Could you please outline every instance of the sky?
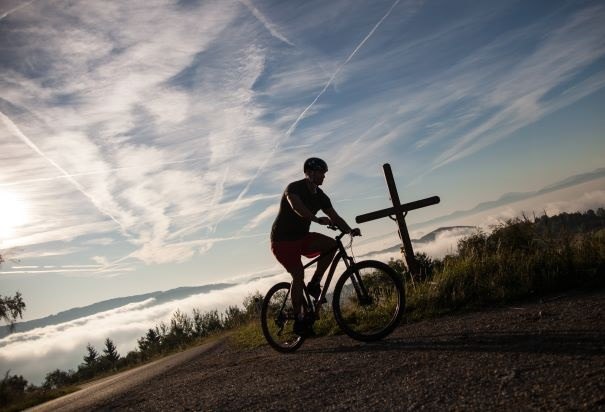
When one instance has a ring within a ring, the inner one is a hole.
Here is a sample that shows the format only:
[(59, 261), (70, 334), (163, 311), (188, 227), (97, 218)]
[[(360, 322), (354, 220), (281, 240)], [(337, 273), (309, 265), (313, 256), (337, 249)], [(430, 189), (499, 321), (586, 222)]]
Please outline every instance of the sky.
[[(413, 237), (437, 228), (422, 223), (515, 192), (535, 191), (572, 176), (605, 168), (605, 3), (598, 1), (289, 1), (152, 1), (4, 0), (0, 5), (0, 253), (8, 259), (0, 268), (0, 296), (21, 292), (27, 304), (25, 320), (119, 296), (273, 275), (287, 279), (271, 254), (268, 237), (282, 191), (289, 182), (302, 178), (303, 160), (314, 155), (326, 160), (330, 166), (323, 187), (338, 212), (353, 226), (356, 215), (391, 206), (381, 165), (391, 163), (402, 202), (438, 195), (442, 203), (407, 215)], [(533, 201), (454, 223), (484, 225), (521, 212), (568, 211), (603, 205), (605, 199), (603, 179)], [(396, 227), (389, 218), (360, 225), (364, 238), (355, 241), (361, 251), (397, 243)], [(443, 255), (445, 248), (435, 246), (434, 253)]]

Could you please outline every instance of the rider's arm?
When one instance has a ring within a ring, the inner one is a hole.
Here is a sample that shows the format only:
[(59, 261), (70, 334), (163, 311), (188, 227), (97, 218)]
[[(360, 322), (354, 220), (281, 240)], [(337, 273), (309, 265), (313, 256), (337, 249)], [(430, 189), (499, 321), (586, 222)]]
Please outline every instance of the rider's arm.
[(300, 216), (305, 219), (321, 224), (326, 225), (330, 223), (327, 218), (323, 217), (317, 217), (311, 213), (311, 211), (306, 207), (302, 201), (299, 196), (293, 193), (287, 193), (286, 197), (293, 210)]
[(351, 233), (352, 230), (345, 220), (341, 217), (338, 214), (333, 208), (328, 208), (323, 210), (326, 214), (331, 220), (337, 226), (344, 232), (347, 233)]

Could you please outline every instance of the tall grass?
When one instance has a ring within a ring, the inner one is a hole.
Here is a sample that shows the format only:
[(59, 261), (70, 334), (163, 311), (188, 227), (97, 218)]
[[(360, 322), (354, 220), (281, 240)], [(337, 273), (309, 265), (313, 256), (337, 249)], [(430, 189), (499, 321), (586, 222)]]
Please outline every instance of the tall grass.
[[(389, 265), (406, 278), (406, 321), (413, 321), (450, 312), (500, 304), (524, 298), (563, 291), (578, 287), (605, 287), (605, 211), (600, 208), (597, 213), (592, 212), (567, 214), (551, 217), (544, 216), (531, 220), (524, 216), (506, 221), (492, 228), (490, 233), (480, 231), (459, 241), (457, 251), (441, 259), (433, 260), (425, 254), (415, 255), (422, 269), (420, 274), (410, 275), (401, 260), (390, 260)], [(323, 307), (321, 317), (314, 325), (316, 335), (323, 336), (341, 333), (333, 316), (331, 307), (328, 303)], [(259, 346), (265, 343), (258, 322), (236, 331), (237, 341), (242, 346)]]
[(418, 318), (426, 315), (505, 302), (534, 295), (541, 295), (583, 286), (601, 287), (605, 285), (605, 229), (588, 230), (583, 232), (559, 227), (557, 231), (550, 230), (539, 220), (532, 221), (525, 217), (510, 220), (495, 227), (491, 233), (478, 232), (460, 241), (458, 245), (458, 253), (430, 263), (427, 268), (429, 275), (420, 282), (415, 282), (415, 287), (408, 288), (408, 308), (413, 317)]

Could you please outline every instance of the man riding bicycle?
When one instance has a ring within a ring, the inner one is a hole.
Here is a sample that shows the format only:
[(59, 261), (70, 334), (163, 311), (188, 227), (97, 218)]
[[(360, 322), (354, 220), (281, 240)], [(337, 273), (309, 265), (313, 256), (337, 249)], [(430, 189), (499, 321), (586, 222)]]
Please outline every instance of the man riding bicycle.
[[(337, 225), (343, 232), (360, 235), (359, 229), (351, 229), (344, 219), (339, 216), (332, 206), (330, 199), (319, 187), (323, 183), (328, 167), (324, 160), (317, 158), (310, 158), (305, 161), (303, 169), (306, 178), (290, 183), (286, 188), (282, 196), (279, 211), (271, 229), (271, 250), (277, 259), (291, 275), (293, 279), (291, 290), (293, 307), (297, 317), (294, 323), (294, 332), (300, 336), (312, 334), (312, 322), (305, 317), (303, 302), (304, 270), (301, 259), (302, 255), (312, 258), (325, 253), (318, 262), (315, 273), (307, 286), (308, 293), (317, 300), (321, 293), (320, 281), (324, 273), (330, 264), (336, 250), (336, 243), (334, 239), (319, 233), (309, 232), (311, 221), (323, 225)], [(327, 216), (318, 217), (314, 215), (321, 209)]]

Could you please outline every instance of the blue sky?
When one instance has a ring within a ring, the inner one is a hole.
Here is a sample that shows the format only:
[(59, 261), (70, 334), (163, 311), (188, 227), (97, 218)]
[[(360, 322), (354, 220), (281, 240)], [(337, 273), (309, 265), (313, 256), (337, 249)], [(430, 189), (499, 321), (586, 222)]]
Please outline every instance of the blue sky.
[[(3, 1), (0, 15), (0, 248), (11, 260), (0, 267), (0, 294), (21, 290), (28, 305), (26, 320), (113, 297), (229, 280), (251, 274), (272, 274), (280, 271), (269, 250), (268, 234), (282, 190), (288, 182), (301, 178), (304, 158), (320, 155), (331, 167), (323, 187), (342, 216), (352, 223), (356, 215), (389, 206), (381, 165), (390, 162), (404, 202), (439, 194), (442, 204), (409, 214), (408, 221), (422, 233), (432, 229), (419, 223), (513, 192), (537, 190), (565, 178), (605, 166), (605, 5), (598, 1), (247, 1), (34, 1)], [(555, 211), (602, 204), (605, 197), (601, 183), (548, 200)], [(361, 247), (372, 248), (372, 241), (396, 243), (395, 225), (388, 220), (363, 225)], [(539, 203), (527, 208), (548, 209)]]

